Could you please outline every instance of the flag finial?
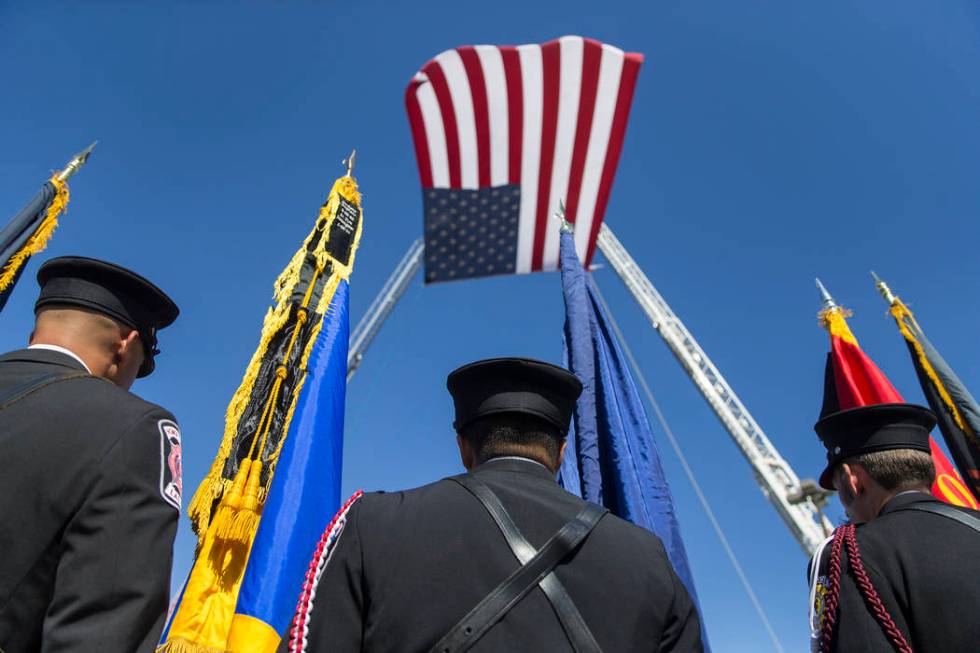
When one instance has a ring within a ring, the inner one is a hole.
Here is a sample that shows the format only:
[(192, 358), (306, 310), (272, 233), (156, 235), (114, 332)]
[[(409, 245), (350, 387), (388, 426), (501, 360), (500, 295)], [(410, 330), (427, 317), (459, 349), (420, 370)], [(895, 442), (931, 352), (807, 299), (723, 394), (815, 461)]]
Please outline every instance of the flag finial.
[(565, 206), (564, 202), (561, 198), (559, 201), (559, 208), (554, 215), (561, 221), (561, 233), (574, 233), (574, 226), (566, 220)]
[(824, 309), (833, 309), (839, 306), (835, 301), (822, 283), (819, 278), (814, 279), (817, 287), (820, 292), (824, 305)]
[(879, 292), (888, 304), (891, 305), (895, 303), (897, 298), (886, 283), (873, 271), (871, 271), (871, 275)]
[(342, 162), (347, 168), (346, 176), (351, 177), (353, 168), (355, 163), (356, 153), (356, 149), (353, 149), (349, 157), (343, 160)]
[(84, 150), (74, 156), (62, 171), (58, 173), (57, 177), (59, 181), (65, 181), (78, 171), (87, 161), (98, 141), (94, 141)]

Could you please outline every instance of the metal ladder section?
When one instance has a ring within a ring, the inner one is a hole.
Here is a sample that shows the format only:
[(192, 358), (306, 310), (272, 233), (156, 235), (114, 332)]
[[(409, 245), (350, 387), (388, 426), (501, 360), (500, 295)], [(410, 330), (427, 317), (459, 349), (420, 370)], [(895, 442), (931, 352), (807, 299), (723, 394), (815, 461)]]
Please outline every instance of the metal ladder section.
[[(771, 502), (805, 552), (811, 554), (831, 530), (831, 525), (801, 486), (799, 478), (767, 438), (762, 430), (691, 334), (662, 297), (610, 229), (604, 223), (598, 235), (598, 246), (704, 397), (751, 466), (762, 492)], [(347, 380), (354, 374), (372, 341), (421, 266), (424, 249), (423, 240), (414, 241), (356, 327), (350, 339)]]
[(610, 229), (604, 224), (600, 229), (597, 244), (609, 263), (619, 275), (642, 309), (717, 416), (751, 466), (761, 490), (773, 505), (805, 552), (810, 555), (832, 530), (832, 526), (808, 497), (791, 499), (793, 494), (800, 495), (801, 483), (795, 472), (781, 456), (744, 405), (680, 319), (675, 314)]
[(424, 251), (423, 241), (421, 237), (413, 242), (355, 328), (350, 338), (348, 358), (347, 380), (349, 381), (359, 366), (369, 346), (407, 288), (421, 265)]

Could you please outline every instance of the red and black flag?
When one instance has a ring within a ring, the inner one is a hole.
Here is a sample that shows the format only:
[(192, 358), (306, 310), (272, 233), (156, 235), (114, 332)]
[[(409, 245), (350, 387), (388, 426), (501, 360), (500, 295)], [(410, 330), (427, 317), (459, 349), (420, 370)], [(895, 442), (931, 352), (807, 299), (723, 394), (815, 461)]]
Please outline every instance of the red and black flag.
[(930, 407), (937, 417), (939, 426), (960, 475), (943, 475), (937, 467), (939, 480), (949, 492), (959, 494), (972, 493), (975, 508), (980, 492), (980, 407), (969, 391), (926, 337), (909, 309), (894, 295), (883, 282), (877, 280), (878, 287), (890, 305), (890, 312), (906, 342), (922, 389)]
[[(824, 402), (820, 415), (828, 415), (840, 411), (869, 405), (906, 403), (903, 398), (877, 366), (862, 350), (846, 322), (849, 313), (833, 303), (820, 313), (821, 324), (829, 331), (831, 339), (831, 350), (828, 356)], [(958, 477), (950, 461), (930, 436), (929, 444), (937, 475), (931, 489), (934, 496), (949, 503), (977, 509), (977, 503), (973, 496), (962, 487), (962, 482), (956, 483)]]

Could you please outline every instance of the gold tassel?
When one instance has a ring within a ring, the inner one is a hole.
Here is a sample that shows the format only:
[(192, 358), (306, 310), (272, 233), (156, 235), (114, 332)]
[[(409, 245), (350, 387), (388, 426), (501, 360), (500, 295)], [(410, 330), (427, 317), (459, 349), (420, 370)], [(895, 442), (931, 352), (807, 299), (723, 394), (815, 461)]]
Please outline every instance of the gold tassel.
[(258, 498), (262, 467), (261, 461), (245, 459), (242, 464), (230, 489), (223, 498), (210, 526), (214, 536), (214, 544), (211, 549), (209, 559), (212, 569), (219, 578), (233, 581), (240, 572), (239, 565), (243, 568), (245, 555), (257, 529), (260, 517), (261, 505)]
[(65, 209), (69, 200), (69, 190), (66, 182), (61, 180), (55, 175), (49, 180), (55, 186), (55, 194), (38, 227), (25, 243), (8, 261), (0, 274), (0, 291), (5, 290), (13, 281), (22, 265), (32, 256), (44, 250), (57, 225), (57, 218)]
[(822, 326), (828, 330), (831, 336), (836, 336), (849, 343), (856, 346), (858, 344), (845, 319), (853, 314), (849, 311), (840, 307), (834, 307), (822, 310), (817, 316)]
[(939, 378), (937, 373), (927, 358), (922, 346), (903, 318), (907, 318), (914, 325), (916, 329), (921, 331), (911, 312), (900, 300), (896, 299), (890, 307), (890, 313), (895, 320), (901, 333), (906, 340), (913, 345), (919, 364), (939, 394), (942, 401), (952, 416), (957, 426), (977, 445), (976, 437), (963, 418), (949, 393)]

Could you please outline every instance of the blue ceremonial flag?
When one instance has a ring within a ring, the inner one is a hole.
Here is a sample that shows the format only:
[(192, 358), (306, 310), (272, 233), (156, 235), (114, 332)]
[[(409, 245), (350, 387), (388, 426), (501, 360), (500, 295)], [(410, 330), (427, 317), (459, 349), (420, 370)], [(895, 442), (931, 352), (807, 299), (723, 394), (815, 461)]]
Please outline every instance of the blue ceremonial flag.
[[(261, 632), (285, 633), (294, 614), (299, 590), (302, 586), (311, 555), (327, 522), (340, 506), (340, 500), (349, 326), (347, 281), (341, 279), (324, 317), (322, 327), (308, 360), (307, 377), (298, 399), (251, 551), (239, 594), (229, 646), (234, 650), (251, 650), (245, 646), (234, 648), (240, 643), (247, 643)], [(256, 645), (252, 650), (264, 650)]]
[[(560, 474), (560, 482), (565, 489), (589, 501), (605, 506), (614, 514), (651, 531), (662, 540), (674, 569), (697, 605), (698, 599), (668, 485), (649, 423), (629, 367), (596, 294), (593, 279), (579, 261), (572, 232), (561, 233), (560, 262), (566, 312), (564, 331), (564, 357), (569, 368), (583, 383), (583, 391), (578, 401)], [(702, 639), (708, 646), (702, 619)]]

